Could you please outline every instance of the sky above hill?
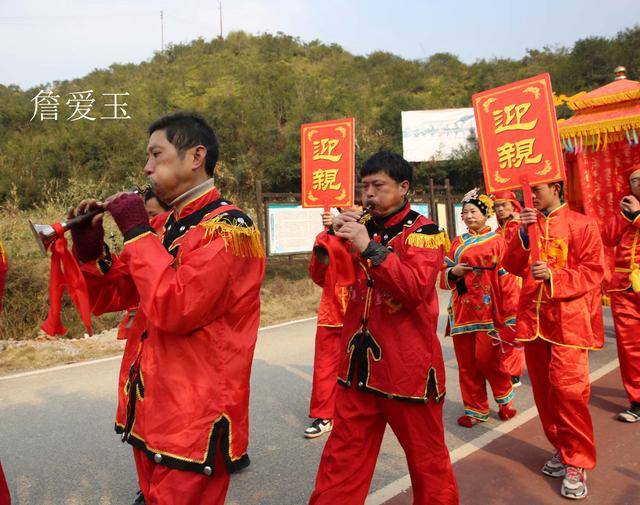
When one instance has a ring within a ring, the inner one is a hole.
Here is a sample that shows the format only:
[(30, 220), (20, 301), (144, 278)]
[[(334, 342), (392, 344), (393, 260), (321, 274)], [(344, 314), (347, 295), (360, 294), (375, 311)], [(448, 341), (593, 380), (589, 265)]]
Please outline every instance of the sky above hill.
[[(410, 59), (425, 58), (436, 52), (451, 52), (467, 63), (483, 58), (503, 57), (522, 58), (528, 48), (540, 49), (546, 46), (572, 46), (576, 40), (591, 36), (613, 36), (621, 30), (640, 24), (640, 0), (535, 0), (531, 2), (483, 0), (222, 0), (222, 30), (225, 35), (230, 31), (241, 30), (254, 34), (283, 32), (309, 41), (316, 39), (326, 43), (338, 43), (352, 53), (365, 55), (377, 50), (388, 51)], [(209, 39), (220, 35), (219, 4), (218, 0), (61, 0), (54, 2), (42, 0), (0, 0), (0, 84), (16, 84), (25, 89), (53, 81), (81, 77), (96, 68), (105, 68), (114, 63), (137, 63), (149, 58), (161, 48), (161, 9), (164, 17), (164, 43), (183, 43), (201, 37)], [(612, 68), (625, 62), (611, 62)]]

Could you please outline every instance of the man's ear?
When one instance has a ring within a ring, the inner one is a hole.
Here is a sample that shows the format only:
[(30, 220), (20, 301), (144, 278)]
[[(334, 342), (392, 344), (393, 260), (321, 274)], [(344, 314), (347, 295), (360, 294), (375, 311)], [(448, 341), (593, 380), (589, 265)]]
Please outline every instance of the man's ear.
[(402, 196), (406, 196), (410, 188), (410, 184), (409, 181), (405, 180), (400, 183), (400, 191), (402, 195)]
[(200, 167), (205, 168), (206, 159), (207, 151), (206, 147), (202, 146), (203, 145), (199, 145), (191, 149), (193, 150), (192, 156), (193, 156), (192, 170), (196, 170), (200, 168)]

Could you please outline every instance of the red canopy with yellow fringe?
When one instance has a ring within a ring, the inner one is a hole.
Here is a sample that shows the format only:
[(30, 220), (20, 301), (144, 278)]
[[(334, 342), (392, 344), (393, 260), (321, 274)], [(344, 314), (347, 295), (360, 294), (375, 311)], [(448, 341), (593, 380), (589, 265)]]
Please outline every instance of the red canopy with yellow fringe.
[[(619, 200), (629, 192), (629, 185), (624, 172), (631, 166), (640, 162), (640, 82), (627, 79), (625, 67), (616, 67), (614, 81), (587, 93), (581, 93), (570, 98), (567, 104), (575, 113), (570, 119), (558, 121), (559, 131), (565, 153), (565, 162), (567, 173), (567, 198), (571, 207), (593, 217), (603, 226), (620, 210)], [(607, 250), (607, 256), (613, 268), (613, 250)]]

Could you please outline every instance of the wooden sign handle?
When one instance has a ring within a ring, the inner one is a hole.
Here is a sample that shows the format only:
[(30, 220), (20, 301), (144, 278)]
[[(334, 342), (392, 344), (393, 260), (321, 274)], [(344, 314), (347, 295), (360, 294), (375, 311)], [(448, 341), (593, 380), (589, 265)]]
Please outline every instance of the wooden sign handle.
[[(532, 263), (540, 260), (540, 253), (538, 239), (538, 229), (537, 224), (530, 224), (527, 228), (527, 232), (529, 239), (529, 244), (531, 253)], [(534, 209), (532, 197), (532, 193), (528, 175), (524, 173), (521, 178), (525, 208)]]
[[(324, 202), (324, 213), (328, 213), (331, 211), (331, 207), (328, 201), (326, 199)], [(329, 226), (324, 226), (325, 230), (329, 230)]]

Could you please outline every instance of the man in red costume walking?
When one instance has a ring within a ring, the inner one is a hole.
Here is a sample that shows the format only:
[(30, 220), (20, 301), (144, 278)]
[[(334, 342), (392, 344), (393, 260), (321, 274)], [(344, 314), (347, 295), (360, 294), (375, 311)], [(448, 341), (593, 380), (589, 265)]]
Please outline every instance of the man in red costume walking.
[(624, 197), (620, 203), (621, 211), (603, 230), (602, 237), (605, 245), (616, 247), (615, 262), (615, 269), (607, 290), (611, 298), (611, 306), (616, 334), (618, 354), (622, 379), (631, 407), (618, 415), (618, 419), (625, 422), (640, 422), (640, 164), (631, 167), (628, 171), (630, 194)]
[[(496, 233), (503, 236), (507, 241), (513, 234), (517, 233), (520, 227), (519, 214), (521, 210), (521, 206), (515, 195), (512, 191), (497, 192), (493, 194), (494, 205), (494, 209), (498, 224)], [(521, 384), (521, 377), (524, 371), (524, 365), (525, 361), (523, 348), (519, 345), (512, 346), (505, 346), (505, 352), (501, 355), (503, 364), (507, 371), (510, 375), (513, 386), (518, 388)], [(521, 286), (521, 279), (512, 274), (507, 273), (500, 278), (500, 282), (504, 300), (511, 301), (519, 299)]]
[[(306, 438), (315, 438), (332, 430), (335, 399), (337, 387), (337, 376), (340, 353), (340, 344), (345, 312), (348, 299), (348, 286), (339, 285), (327, 278), (327, 270), (320, 262), (312, 261), (309, 268), (311, 279), (323, 289), (318, 309), (318, 316), (315, 343), (313, 379), (309, 416), (314, 419), (309, 427), (305, 429), (304, 434)], [(328, 231), (324, 230), (317, 236), (314, 248), (321, 247), (327, 239)], [(331, 225), (334, 217), (330, 212), (322, 213), (323, 225), (328, 229)]]
[[(596, 467), (596, 454), (591, 417), (588, 408), (590, 391), (588, 351), (603, 347), (604, 333), (601, 305), (601, 286), (604, 276), (604, 251), (597, 225), (592, 219), (571, 210), (562, 201), (562, 183), (536, 185), (532, 188), (534, 209), (525, 208), (520, 215), (522, 226), (519, 232), (510, 237), (503, 263), (507, 269), (524, 280), (518, 308), (516, 331), (518, 339), (525, 342), (525, 356), (536, 404), (545, 433), (555, 450), (553, 457), (541, 468), (544, 474), (554, 477), (564, 477), (560, 495), (573, 500), (587, 497), (586, 470)], [(530, 257), (528, 224), (537, 228), (540, 259), (534, 262)]]
[[(259, 321), (260, 303), (259, 293), (265, 265), (259, 233), (247, 215), (220, 196), (212, 178), (219, 150), (213, 130), (201, 116), (189, 113), (178, 113), (161, 118), (150, 126), (145, 171), (158, 197), (171, 205), (172, 212), (158, 216), (150, 223), (142, 198), (132, 193), (120, 193), (104, 202), (126, 240), (122, 253), (117, 257), (104, 246), (101, 217), (96, 217), (87, 227), (73, 232), (74, 252), (82, 264), (94, 314), (122, 310), (138, 305), (135, 321), (137, 331), (130, 331), (121, 369), (116, 429), (134, 448), (139, 483), (147, 505), (179, 505), (223, 504), (229, 484), (229, 473), (247, 467), (249, 379)], [(82, 201), (76, 213), (81, 214), (103, 205), (95, 200)]]
[(411, 209), (406, 196), (412, 180), (412, 168), (406, 160), (394, 153), (380, 152), (368, 159), (361, 170), (363, 186), (363, 206), (370, 211), (364, 216), (358, 212), (347, 212), (335, 217), (326, 248), (315, 249), (312, 260), (323, 264), (330, 278), (345, 282), (350, 277), (350, 295), (342, 336), (338, 381), (340, 385), (336, 398), (333, 430), (325, 446), (310, 505), (362, 505), (366, 499), (386, 425), (391, 426), (406, 454), (416, 504), (457, 504), (458, 498), (457, 487), (444, 438), (442, 415), (445, 375), (442, 351), (436, 333), (439, 310), (435, 284), (443, 259), (443, 246), (447, 237), (432, 222)]

